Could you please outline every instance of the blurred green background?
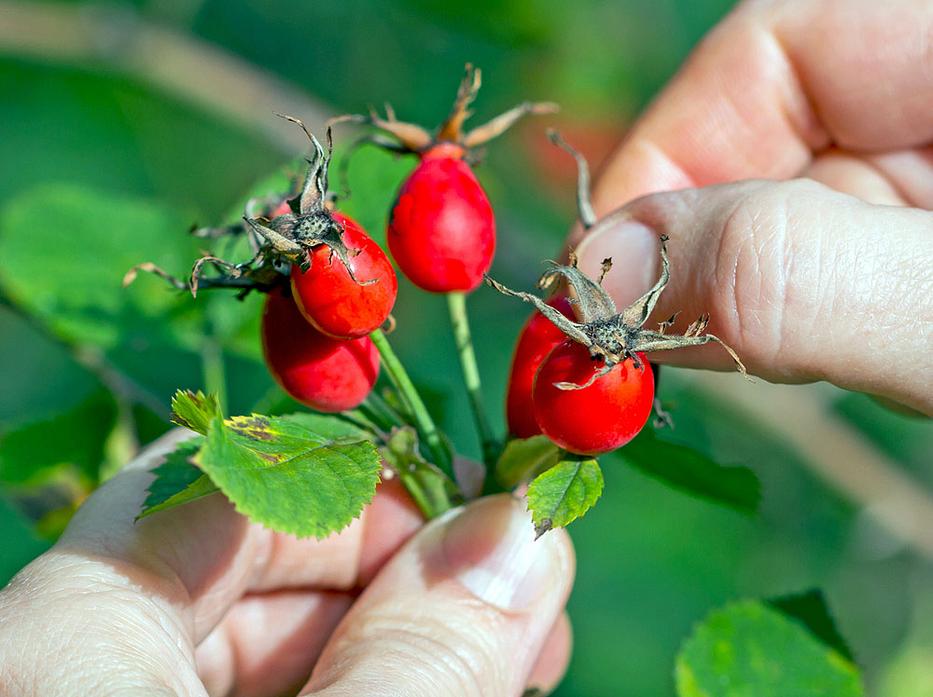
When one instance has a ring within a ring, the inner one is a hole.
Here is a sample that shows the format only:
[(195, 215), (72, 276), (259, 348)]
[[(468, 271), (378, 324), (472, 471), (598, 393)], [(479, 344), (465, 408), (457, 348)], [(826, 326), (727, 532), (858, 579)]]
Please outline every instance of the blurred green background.
[[(119, 281), (131, 264), (149, 259), (182, 274), (199, 248), (185, 233), (193, 223), (214, 223), (235, 213), (249, 187), (304, 151), (299, 133), (271, 113), (288, 110), (318, 126), (323, 117), (391, 100), (401, 118), (433, 125), (445, 116), (466, 60), (483, 67), (485, 81), (476, 108), (479, 121), (528, 98), (558, 100), (564, 108), (555, 122), (597, 162), (700, 38), (732, 5), (725, 0), (541, 0), (484, 0), (460, 5), (438, 0), (346, 0), (308, 3), (295, 0), (143, 0), (119, 3), (0, 3), (0, 510), (0, 583), (48, 545), (80, 498), (137, 449), (166, 429), (167, 404), (174, 388), (226, 385), (230, 412), (242, 413), (275, 393), (259, 359), (255, 301), (177, 296), (149, 277), (122, 292)], [(730, 398), (728, 380), (721, 391), (667, 369), (660, 395), (674, 408), (679, 436), (704, 445), (720, 462), (751, 465), (763, 483), (762, 513), (753, 519), (677, 493), (612, 459), (605, 461), (606, 494), (594, 511), (572, 528), (579, 559), (578, 583), (569, 607), (577, 638), (574, 660), (558, 695), (659, 695), (673, 692), (672, 665), (679, 644), (706, 611), (736, 597), (774, 595), (821, 585), (865, 673), (872, 695), (933, 695), (933, 571), (928, 556), (878, 524), (878, 512), (815, 473), (826, 469), (786, 443), (779, 413), (754, 420)], [(500, 248), (494, 272), (511, 285), (528, 286), (539, 273), (541, 257), (556, 254), (573, 214), (571, 163), (549, 151), (540, 121), (526, 123), (492, 146), (479, 173), (499, 214)], [(461, 396), (451, 340), (436, 328), (446, 322), (442, 298), (424, 296), (404, 282), (398, 307), (397, 348), (460, 448), (475, 454), (465, 399)], [(866, 397), (821, 388), (811, 392), (827, 419), (879, 462), (933, 489), (933, 432), (929, 423), (890, 414)], [(489, 408), (499, 421), (510, 346), (525, 313), (483, 289), (471, 306)], [(395, 188), (412, 163), (364, 150), (348, 171), (354, 196), (346, 206), (378, 237)]]

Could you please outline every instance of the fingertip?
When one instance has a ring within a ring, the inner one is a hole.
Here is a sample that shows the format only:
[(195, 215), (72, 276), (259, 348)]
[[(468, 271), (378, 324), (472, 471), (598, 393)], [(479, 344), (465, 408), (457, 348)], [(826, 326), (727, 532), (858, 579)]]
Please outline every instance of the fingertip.
[(604, 219), (593, 228), (577, 248), (580, 269), (592, 279), (599, 278), (604, 260), (611, 259), (612, 265), (603, 280), (602, 285), (620, 308), (628, 305), (650, 288), (658, 273), (659, 234), (650, 227), (619, 212)]

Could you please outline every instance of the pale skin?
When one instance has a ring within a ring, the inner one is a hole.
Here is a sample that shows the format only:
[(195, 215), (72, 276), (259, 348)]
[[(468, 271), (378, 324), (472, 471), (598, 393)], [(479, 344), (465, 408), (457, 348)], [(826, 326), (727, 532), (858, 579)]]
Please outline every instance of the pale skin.
[[(652, 317), (659, 322), (679, 309), (686, 320), (710, 312), (710, 329), (736, 350), (752, 375), (785, 383), (821, 380), (879, 395), (927, 414), (933, 413), (933, 27), (933, 6), (926, 0), (762, 0), (742, 4), (711, 33), (635, 126), (598, 178), (594, 190), (595, 213), (621, 224), (595, 226), (596, 235), (573, 234), (581, 268), (598, 278), (603, 258), (614, 257), (604, 285), (621, 308), (645, 291), (657, 277), (657, 238), (670, 236), (671, 281)], [(463, 514), (425, 526), (396, 484), (385, 484), (358, 523), (322, 543), (274, 535), (248, 523), (217, 495), (133, 525), (161, 446), (156, 446), (89, 499), (56, 547), (28, 566), (0, 596), (0, 695), (274, 695), (293, 686), (304, 695), (519, 695), (528, 685), (550, 688), (560, 679), (569, 655), (570, 631), (562, 610), (573, 578), (573, 551), (563, 531), (552, 531), (532, 546), (505, 531), (526, 522), (520, 505), (503, 496), (472, 505)], [(659, 360), (695, 367), (732, 369), (732, 360), (716, 345), (657, 354)]]

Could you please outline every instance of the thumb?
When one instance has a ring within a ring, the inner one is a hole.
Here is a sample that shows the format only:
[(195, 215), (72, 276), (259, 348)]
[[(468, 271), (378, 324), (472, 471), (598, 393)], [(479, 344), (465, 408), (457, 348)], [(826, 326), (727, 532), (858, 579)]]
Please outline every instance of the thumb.
[[(829, 381), (843, 387), (885, 396), (926, 413), (933, 413), (933, 354), (929, 350), (933, 325), (933, 213), (919, 209), (872, 205), (805, 179), (786, 182), (751, 181), (652, 195), (634, 201), (594, 225), (577, 249), (582, 271), (597, 277), (603, 258), (612, 257), (614, 264), (604, 284), (621, 308), (653, 284), (658, 272), (658, 236), (670, 236), (671, 280), (658, 305), (652, 322), (683, 311), (675, 332), (706, 311), (713, 315), (709, 330), (733, 347), (751, 372), (776, 382)], [(701, 348), (657, 353), (651, 360), (700, 367), (728, 368), (731, 359), (713, 344)]]
[(557, 529), (535, 541), (532, 523), (520, 504), (507, 494), (483, 499), (428, 525), (381, 571), (335, 632), (319, 660), (303, 695), (349, 696), (354, 695), (465, 695), (516, 697), (523, 692), (537, 658), (567, 599), (574, 572), (574, 557), (568, 535)]

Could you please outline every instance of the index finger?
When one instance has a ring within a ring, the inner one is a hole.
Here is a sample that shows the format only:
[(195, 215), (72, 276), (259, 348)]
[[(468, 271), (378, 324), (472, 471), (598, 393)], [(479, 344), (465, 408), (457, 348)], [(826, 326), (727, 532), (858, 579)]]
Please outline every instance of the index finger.
[(602, 215), (641, 195), (749, 178), (784, 179), (798, 175), (819, 151), (832, 145), (863, 152), (912, 147), (933, 141), (933, 5), (926, 0), (897, 0), (880, 4), (871, 0), (757, 0), (743, 3), (705, 38), (681, 70), (638, 122), (604, 170), (593, 195), (597, 213)]

